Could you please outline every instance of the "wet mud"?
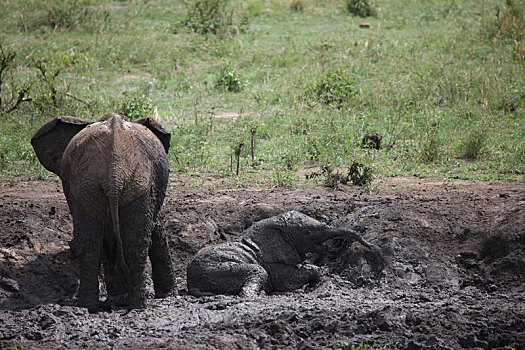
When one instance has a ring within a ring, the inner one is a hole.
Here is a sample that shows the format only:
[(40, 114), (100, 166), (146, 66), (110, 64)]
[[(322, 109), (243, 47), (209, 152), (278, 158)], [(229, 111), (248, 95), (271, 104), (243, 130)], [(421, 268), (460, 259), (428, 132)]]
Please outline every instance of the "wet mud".
[[(168, 349), (273, 349), (329, 348), (338, 343), (375, 343), (401, 349), (486, 349), (525, 348), (525, 187), (523, 183), (447, 181), (432, 179), (394, 178), (375, 183), (372, 193), (356, 186), (283, 188), (255, 187), (243, 188), (214, 184), (198, 188), (185, 186), (173, 177), (166, 197), (163, 214), (177, 276), (177, 288), (173, 296), (153, 300), (153, 288), (145, 310), (108, 309), (93, 313), (74, 305), (78, 279), (68, 244), (71, 239), (72, 224), (59, 181), (21, 181), (0, 186), (0, 348), (20, 346), (42, 349), (118, 348), (135, 349), (149, 348)], [(186, 290), (186, 263), (200, 248), (234, 239), (253, 223), (289, 210), (297, 210), (327, 224), (355, 229), (377, 248), (370, 250), (358, 244), (338, 239), (326, 242), (323, 253), (309, 254), (308, 261), (322, 267), (323, 273), (320, 283), (291, 292), (263, 295), (249, 299), (234, 296), (192, 297)]]

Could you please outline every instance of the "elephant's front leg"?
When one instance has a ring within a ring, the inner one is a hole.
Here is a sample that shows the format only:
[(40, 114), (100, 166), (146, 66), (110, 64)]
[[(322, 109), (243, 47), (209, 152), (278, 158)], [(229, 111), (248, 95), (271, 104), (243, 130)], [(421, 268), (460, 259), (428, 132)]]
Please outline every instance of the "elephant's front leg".
[(321, 274), (321, 269), (315, 265), (307, 264), (289, 265), (285, 264), (277, 263), (267, 267), (273, 287), (277, 291), (291, 291), (300, 288), (306, 284), (312, 284), (319, 281)]
[(155, 292), (155, 298), (162, 298), (168, 296), (172, 291), (175, 286), (175, 276), (173, 268), (168, 243), (165, 234), (163, 226), (160, 220), (157, 220), (154, 225), (152, 232), (152, 239), (151, 246), (149, 250), (149, 255), (152, 267), (152, 276)]

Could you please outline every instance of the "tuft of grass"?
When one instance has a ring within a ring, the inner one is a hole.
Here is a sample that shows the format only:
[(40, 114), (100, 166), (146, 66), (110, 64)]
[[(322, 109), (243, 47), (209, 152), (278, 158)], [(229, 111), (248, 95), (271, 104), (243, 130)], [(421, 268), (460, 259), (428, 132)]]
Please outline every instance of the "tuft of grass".
[(474, 129), (456, 144), (456, 151), (459, 157), (463, 159), (470, 160), (475, 160), (483, 153), (483, 149), (486, 144), (488, 136), (486, 128), (478, 128), (480, 127)]

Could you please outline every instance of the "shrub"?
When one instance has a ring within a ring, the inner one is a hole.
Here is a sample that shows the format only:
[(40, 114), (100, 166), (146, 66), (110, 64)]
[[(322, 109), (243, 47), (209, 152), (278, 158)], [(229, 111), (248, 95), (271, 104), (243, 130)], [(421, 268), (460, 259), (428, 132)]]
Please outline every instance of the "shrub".
[(240, 92), (242, 88), (243, 84), (240, 78), (234, 69), (229, 66), (227, 66), (222, 69), (217, 77), (217, 80), (215, 85), (217, 89), (225, 91), (236, 92)]
[(304, 10), (304, 6), (303, 2), (299, 0), (296, 0), (291, 3), (290, 8), (293, 11), (298, 12), (302, 12)]
[(519, 42), (525, 41), (525, 3), (521, 2), (517, 2), (514, 0), (506, 0), (504, 5), (497, 8), (496, 20), (497, 34), (504, 39), (508, 39)]
[(230, 34), (244, 26), (247, 25), (247, 17), (238, 20), (234, 8), (229, 0), (192, 0), (187, 3), (187, 9), (186, 16), (180, 21), (180, 25), (200, 34)]
[(109, 11), (92, 5), (91, 0), (35, 0), (37, 1), (27, 2), (26, 6), (21, 17), (22, 22), (21, 25), (26, 30), (30, 30), (45, 26), (55, 29), (73, 29), (80, 28), (89, 32), (99, 30), (104, 22), (106, 22), (109, 16)]
[(376, 16), (377, 11), (373, 0), (345, 0), (345, 7), (346, 11), (350, 14), (355, 15), (362, 17)]
[(154, 110), (154, 106), (150, 97), (143, 95), (135, 96), (131, 98), (125, 99), (120, 108), (120, 113), (124, 115), (133, 121), (142, 118), (146, 117), (152, 114)]
[(343, 104), (348, 103), (353, 95), (357, 93), (357, 91), (354, 86), (355, 82), (352, 76), (340, 70), (336, 70), (334, 71), (329, 71), (318, 79), (314, 86), (311, 88), (310, 93), (316, 100), (324, 104), (335, 104), (340, 108)]
[(485, 17), (487, 18), (483, 23), (482, 30), (489, 39), (494, 41), (501, 40), (513, 45), (515, 56), (518, 60), (523, 62), (523, 58), (525, 57), (525, 4), (523, 1), (509, 0), (505, 0), (504, 4), (495, 8), (496, 13)]

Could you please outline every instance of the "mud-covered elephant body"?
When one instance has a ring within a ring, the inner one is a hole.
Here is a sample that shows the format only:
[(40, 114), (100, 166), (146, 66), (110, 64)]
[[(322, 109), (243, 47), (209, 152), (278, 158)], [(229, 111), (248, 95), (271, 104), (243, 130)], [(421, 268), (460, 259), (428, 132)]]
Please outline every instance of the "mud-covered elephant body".
[(281, 215), (260, 221), (249, 227), (239, 241), (229, 242), (203, 249), (189, 262), (187, 269), (187, 281), (189, 293), (196, 296), (227, 294), (246, 296), (256, 295), (263, 290), (268, 293), (275, 291), (290, 291), (301, 287), (306, 284), (316, 283), (320, 276), (320, 268), (314, 265), (303, 263), (306, 259), (306, 253), (322, 250), (322, 243), (329, 239), (340, 238), (356, 240), (367, 247), (371, 246), (354, 231), (346, 229), (333, 228), (296, 211), (291, 211)]
[(78, 297), (82, 305), (93, 306), (98, 303), (99, 295), (98, 277), (99, 267), (102, 262), (108, 297), (113, 298), (127, 297), (126, 302), (131, 306), (139, 307), (145, 304), (145, 270), (148, 254), (151, 259), (153, 279), (156, 296), (165, 296), (174, 287), (174, 277), (168, 248), (158, 216), (164, 197), (169, 175), (169, 162), (167, 157), (170, 135), (163, 127), (148, 118), (132, 123), (124, 117), (114, 114), (106, 114), (96, 124), (72, 117), (55, 118), (43, 126), (32, 138), (32, 144), (42, 164), (61, 178), (65, 195), (73, 218), (74, 238), (72, 245), (79, 265), (80, 285)]

